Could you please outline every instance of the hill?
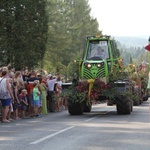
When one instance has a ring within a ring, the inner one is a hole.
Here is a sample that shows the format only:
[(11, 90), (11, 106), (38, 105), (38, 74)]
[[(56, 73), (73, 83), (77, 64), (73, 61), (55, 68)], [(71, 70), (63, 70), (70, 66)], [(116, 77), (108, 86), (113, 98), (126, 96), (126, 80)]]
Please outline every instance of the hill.
[(120, 36), (116, 36), (114, 37), (116, 41), (118, 41), (121, 45), (125, 45), (127, 48), (132, 47), (145, 47), (148, 43), (148, 37), (143, 37), (145, 36), (141, 37), (134, 37)]

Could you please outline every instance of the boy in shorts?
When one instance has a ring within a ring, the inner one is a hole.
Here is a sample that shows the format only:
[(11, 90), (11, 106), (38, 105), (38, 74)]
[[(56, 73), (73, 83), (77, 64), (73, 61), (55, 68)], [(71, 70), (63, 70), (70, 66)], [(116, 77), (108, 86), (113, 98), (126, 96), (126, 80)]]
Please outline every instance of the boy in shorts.
[(33, 92), (33, 99), (34, 109), (35, 117), (39, 117), (39, 113), (38, 115), (40, 104), (40, 98), (41, 96), (40, 95), (41, 93), (39, 89), (39, 81), (37, 80), (35, 80), (33, 84), (34, 85)]
[(28, 103), (27, 98), (27, 90), (26, 89), (22, 89), (21, 93), (20, 93), (19, 97), (21, 104), (21, 108), (20, 106), (21, 112), (21, 117), (22, 119), (25, 118), (25, 114), (27, 110)]

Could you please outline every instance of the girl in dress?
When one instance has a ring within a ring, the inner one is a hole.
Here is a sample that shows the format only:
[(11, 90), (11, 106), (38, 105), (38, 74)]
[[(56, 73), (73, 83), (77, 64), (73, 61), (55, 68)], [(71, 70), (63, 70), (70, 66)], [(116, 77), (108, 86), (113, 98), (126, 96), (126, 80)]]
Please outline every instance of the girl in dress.
[(42, 105), (42, 115), (48, 114), (47, 113), (47, 98), (46, 100), (47, 94), (47, 88), (45, 83), (43, 82), (42, 82), (44, 78), (45, 77), (40, 77), (39, 80), (39, 87), (41, 91), (41, 95)]

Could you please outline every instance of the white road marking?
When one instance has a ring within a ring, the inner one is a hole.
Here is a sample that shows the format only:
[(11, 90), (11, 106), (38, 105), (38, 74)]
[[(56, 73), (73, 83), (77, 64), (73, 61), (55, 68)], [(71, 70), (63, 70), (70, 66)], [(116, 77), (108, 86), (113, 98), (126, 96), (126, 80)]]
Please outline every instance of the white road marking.
[(52, 137), (54, 137), (54, 136), (66, 131), (71, 129), (75, 127), (76, 126), (71, 126), (69, 127), (64, 129), (57, 132), (44, 137), (40, 139), (30, 143), (28, 144), (37, 144), (43, 141)]
[(94, 117), (86, 120), (83, 122), (88, 122), (100, 116), (101, 115), (98, 115)]
[(91, 118), (84, 121), (84, 122), (88, 122), (104, 114), (107, 114), (109, 112), (114, 110), (115, 109), (110, 109), (110, 110), (104, 113)]
[[(43, 141), (51, 138), (59, 134), (69, 130), (77, 126), (71, 126), (69, 127), (64, 129), (49, 135), (37, 140), (30, 143), (28, 144), (37, 144)], [(88, 119), (83, 122), (88, 122), (102, 115), (102, 114), (100, 115), (98, 115), (89, 119)], [(105, 113), (104, 114), (106, 114), (111, 111), (115, 109), (112, 109), (110, 110)]]

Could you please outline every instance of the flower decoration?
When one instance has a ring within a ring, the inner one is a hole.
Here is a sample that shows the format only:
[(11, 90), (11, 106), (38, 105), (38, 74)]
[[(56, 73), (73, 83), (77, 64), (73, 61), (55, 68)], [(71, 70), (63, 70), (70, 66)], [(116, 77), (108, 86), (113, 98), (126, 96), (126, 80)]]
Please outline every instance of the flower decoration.
[(71, 87), (64, 92), (66, 93), (62, 95), (68, 99), (68, 101), (77, 102), (84, 102), (82, 101), (90, 102), (92, 100), (101, 100), (100, 97), (101, 96), (106, 97), (104, 98), (108, 97), (112, 97), (112, 96), (114, 92), (111, 92), (111, 89), (113, 89), (111, 85), (107, 84), (104, 82), (99, 78), (95, 79), (83, 80), (78, 81), (78, 83), (74, 84), (71, 85), (73, 86), (69, 86)]
[(91, 99), (95, 100), (99, 98), (99, 97), (103, 95), (104, 96), (108, 96), (109, 94), (109, 97), (110, 97), (109, 93), (110, 94), (111, 85), (109, 84), (107, 84), (100, 79), (101, 78), (97, 78), (94, 80), (95, 79), (83, 80), (79, 81), (77, 86), (76, 87), (77, 93), (79, 94), (83, 93), (82, 94), (86, 95), (86, 100), (91, 100)]

